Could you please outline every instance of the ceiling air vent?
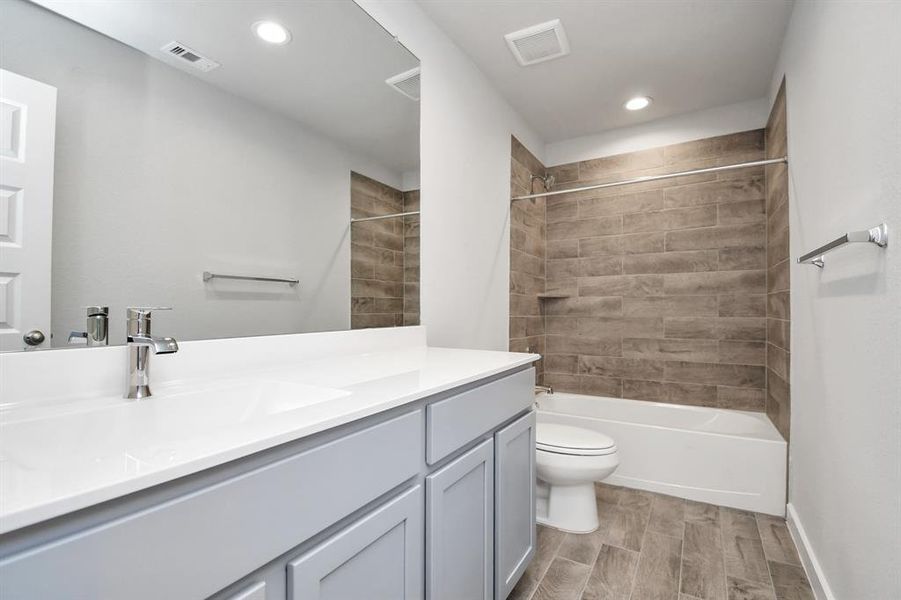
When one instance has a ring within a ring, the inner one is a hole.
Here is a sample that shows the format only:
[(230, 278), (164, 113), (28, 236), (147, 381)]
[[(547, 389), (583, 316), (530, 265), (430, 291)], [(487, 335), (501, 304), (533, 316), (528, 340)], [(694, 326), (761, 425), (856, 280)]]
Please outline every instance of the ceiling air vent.
[(418, 101), (420, 98), (420, 66), (391, 77), (386, 80), (386, 83), (397, 91), (411, 99)]
[(564, 56), (570, 53), (568, 41), (560, 19), (556, 19), (551, 21), (533, 26), (514, 32), (505, 35), (505, 39), (511, 51), (521, 66), (527, 66)]
[(220, 66), (218, 62), (203, 56), (199, 53), (185, 45), (175, 41), (162, 46), (161, 51), (168, 55), (175, 57), (189, 64), (194, 68), (201, 71), (206, 72), (210, 71)]

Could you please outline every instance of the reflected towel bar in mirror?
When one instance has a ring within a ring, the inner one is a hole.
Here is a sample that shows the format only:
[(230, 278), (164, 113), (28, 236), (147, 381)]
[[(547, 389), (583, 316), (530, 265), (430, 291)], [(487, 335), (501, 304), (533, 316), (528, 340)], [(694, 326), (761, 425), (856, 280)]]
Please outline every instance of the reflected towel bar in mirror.
[(250, 276), (229, 274), (213, 273), (205, 270), (202, 275), (204, 283), (212, 279), (223, 279), (242, 280), (266, 282), (288, 283), (291, 286), (295, 286), (299, 283), (299, 279), (289, 278), (270, 277), (260, 276)]
[(812, 264), (820, 268), (824, 268), (824, 255), (829, 252), (833, 251), (850, 243), (867, 242), (875, 244), (881, 247), (886, 247), (888, 243), (887, 225), (883, 223), (867, 230), (847, 232), (840, 237), (798, 258), (797, 262), (800, 264)]

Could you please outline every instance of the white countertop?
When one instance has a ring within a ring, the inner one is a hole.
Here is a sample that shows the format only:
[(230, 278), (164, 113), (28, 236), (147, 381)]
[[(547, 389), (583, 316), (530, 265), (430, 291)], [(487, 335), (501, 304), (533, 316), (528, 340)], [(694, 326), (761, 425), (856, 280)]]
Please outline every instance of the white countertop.
[(103, 394), (76, 400), (59, 399), (27, 403), (0, 412), (0, 534), (188, 475), (527, 364), (540, 358), (533, 354), (435, 348), (417, 346), (362, 354), (299, 361), (291, 365), (257, 369), (202, 381), (164, 383), (155, 387), (153, 397), (139, 401), (125, 401), (118, 395)]

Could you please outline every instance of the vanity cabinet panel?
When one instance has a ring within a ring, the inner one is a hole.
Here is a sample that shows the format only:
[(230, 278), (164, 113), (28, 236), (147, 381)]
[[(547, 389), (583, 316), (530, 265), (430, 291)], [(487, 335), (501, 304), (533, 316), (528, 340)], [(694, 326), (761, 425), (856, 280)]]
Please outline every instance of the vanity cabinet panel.
[(529, 408), (534, 399), (535, 369), (530, 368), (434, 403), (427, 406), (427, 464), (434, 464), (478, 437), (493, 430), (500, 424)]
[(417, 485), (288, 564), (288, 600), (345, 600), (357, 598), (372, 600), (411, 600), (423, 598), (423, 495), (422, 485)]
[(266, 582), (257, 582), (229, 596), (227, 600), (267, 600), (266, 591)]
[(426, 514), (426, 595), (429, 600), (490, 600), (493, 592), (494, 493), (493, 442), (490, 438), (426, 478), (427, 503)]
[(79, 597), (145, 599), (206, 597), (241, 578), (422, 472), (422, 410), (416, 410), (202, 489), (56, 541), (0, 560), (0, 589), (3, 600), (72, 598), (74, 589)]
[(535, 522), (536, 496), (536, 417), (533, 411), (496, 433), (495, 441), (495, 598), (502, 600), (508, 596), (533, 557), (536, 546), (536, 527)]

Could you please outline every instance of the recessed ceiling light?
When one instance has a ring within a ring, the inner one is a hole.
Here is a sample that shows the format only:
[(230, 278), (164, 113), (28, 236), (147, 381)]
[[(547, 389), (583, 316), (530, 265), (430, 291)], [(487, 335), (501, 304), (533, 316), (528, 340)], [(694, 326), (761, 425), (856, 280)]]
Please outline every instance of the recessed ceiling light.
[(645, 96), (639, 96), (630, 99), (623, 105), (627, 110), (634, 111), (641, 110), (649, 106), (652, 102), (652, 98)]
[(277, 23), (270, 21), (261, 21), (254, 24), (252, 28), (255, 33), (259, 38), (268, 43), (280, 45), (287, 43), (291, 38), (290, 32), (283, 26)]

